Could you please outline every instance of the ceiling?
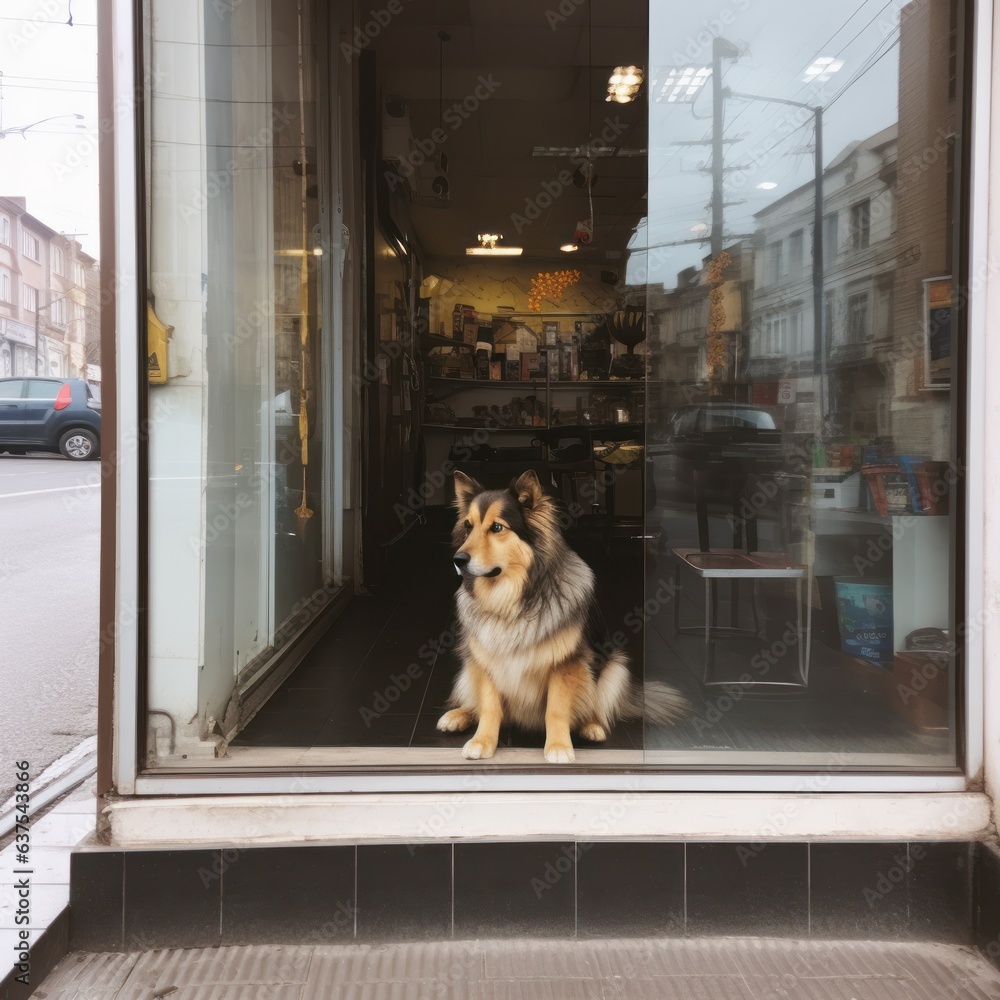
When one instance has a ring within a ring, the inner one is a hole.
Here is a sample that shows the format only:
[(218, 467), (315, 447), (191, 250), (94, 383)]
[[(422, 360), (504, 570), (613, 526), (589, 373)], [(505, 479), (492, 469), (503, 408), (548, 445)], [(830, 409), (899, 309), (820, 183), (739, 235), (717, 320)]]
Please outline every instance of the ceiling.
[[(593, 195), (595, 238), (592, 245), (571, 256), (574, 261), (594, 263), (617, 260), (646, 210), (647, 156), (622, 154), (620, 150), (645, 150), (647, 142), (645, 90), (635, 102), (624, 105), (605, 102), (608, 77), (616, 65), (645, 65), (648, 45), (648, 0), (440, 0), (422, 0), (405, 5), (373, 43), (382, 95), (399, 94), (406, 100), (414, 139), (427, 139), (439, 126), (447, 137), (438, 149), (449, 157), (450, 206), (444, 209), (414, 202), (410, 216), (420, 242), (429, 258), (461, 257), (480, 232), (501, 233), (506, 244), (524, 246), (526, 256), (567, 260), (557, 247), (572, 239), (576, 223), (589, 217), (587, 189), (569, 185), (559, 192), (559, 174), (575, 169), (568, 156), (533, 157), (534, 147), (585, 147), (590, 136), (613, 135), (614, 155), (598, 157)], [(462, 121), (453, 115), (441, 120), (439, 58), (441, 29), (452, 36), (444, 45), (444, 110), (471, 97), (485, 79), (493, 91)], [(533, 203), (541, 212), (518, 232), (517, 214), (527, 219), (526, 207)], [(556, 189), (559, 196), (548, 199), (542, 182)]]

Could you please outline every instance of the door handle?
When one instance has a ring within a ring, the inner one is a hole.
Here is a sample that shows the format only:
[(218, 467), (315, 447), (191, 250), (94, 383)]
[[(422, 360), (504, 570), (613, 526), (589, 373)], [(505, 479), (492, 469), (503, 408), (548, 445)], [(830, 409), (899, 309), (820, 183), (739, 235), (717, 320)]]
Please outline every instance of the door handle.
[(18, 409), (18, 404), (0, 404), (0, 409)]

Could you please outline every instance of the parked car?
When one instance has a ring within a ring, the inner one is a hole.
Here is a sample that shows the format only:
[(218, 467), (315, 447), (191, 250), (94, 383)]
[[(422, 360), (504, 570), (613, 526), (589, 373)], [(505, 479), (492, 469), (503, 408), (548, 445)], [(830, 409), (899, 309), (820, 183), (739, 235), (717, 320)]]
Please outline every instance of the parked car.
[(658, 495), (675, 499), (694, 500), (696, 472), (703, 487), (713, 500), (729, 500), (732, 477), (772, 475), (782, 469), (784, 456), (782, 434), (773, 411), (760, 405), (726, 402), (706, 402), (681, 406), (671, 413), (663, 432), (651, 436), (647, 458), (652, 462)]
[(29, 451), (57, 451), (70, 460), (96, 459), (100, 452), (101, 417), (99, 391), (83, 380), (45, 377), (0, 377), (0, 452), (23, 454)]

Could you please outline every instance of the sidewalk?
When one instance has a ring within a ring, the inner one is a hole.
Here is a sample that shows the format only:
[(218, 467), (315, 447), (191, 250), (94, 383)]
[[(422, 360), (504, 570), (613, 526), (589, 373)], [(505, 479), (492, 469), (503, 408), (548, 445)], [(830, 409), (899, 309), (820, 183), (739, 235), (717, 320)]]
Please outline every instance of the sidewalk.
[(121, 954), (70, 954), (62, 960), (34, 994), (47, 1000), (168, 998), (172, 1000), (426, 1000), (591, 1000), (926, 1000), (997, 1000), (1000, 996), (1000, 973), (970, 949), (931, 943), (811, 942), (746, 938), (680, 939), (470, 941), (395, 945), (352, 945), (252, 946)]
[[(18, 958), (19, 931), (27, 928), (29, 944), (34, 947), (48, 929), (57, 930), (60, 917), (68, 907), (70, 857), (73, 847), (94, 834), (96, 818), (95, 779), (91, 777), (29, 825), (30, 845), (27, 866), (17, 863), (17, 847), (13, 842), (0, 853), (0, 983), (10, 973)], [(25, 876), (16, 873), (30, 868), (30, 907), (27, 924), (15, 924), (20, 899), (17, 884)]]

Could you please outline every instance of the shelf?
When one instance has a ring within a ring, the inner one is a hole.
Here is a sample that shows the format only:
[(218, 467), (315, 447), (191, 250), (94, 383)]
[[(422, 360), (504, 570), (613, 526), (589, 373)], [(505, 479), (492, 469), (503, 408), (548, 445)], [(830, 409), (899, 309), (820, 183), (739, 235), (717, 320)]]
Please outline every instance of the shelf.
[(644, 432), (644, 425), (640, 423), (616, 424), (559, 424), (533, 427), (472, 425), (464, 425), (429, 423), (425, 422), (420, 426), (424, 429), (446, 430), (456, 432), (472, 432), (483, 430), (493, 433), (523, 433), (528, 432), (543, 435), (549, 432), (576, 432), (585, 431), (605, 433), (623, 431), (635, 436)]
[(510, 381), (454, 378), (433, 375), (429, 377), (431, 381), (447, 383), (462, 388), (513, 388), (539, 386), (560, 389), (596, 387), (601, 388), (637, 388), (659, 384), (648, 380), (580, 380), (574, 381), (537, 379), (525, 381)]
[(543, 432), (551, 428), (544, 426), (530, 427), (518, 426), (502, 427), (504, 426), (442, 424), (425, 422), (421, 426), (425, 429), (434, 429), (447, 430), (455, 432), (473, 432), (483, 430), (492, 433), (534, 433)]
[(449, 378), (444, 376), (430, 376), (431, 381), (441, 382), (464, 389), (493, 388), (500, 388), (513, 389), (517, 388), (539, 386), (543, 387), (547, 384), (545, 380), (541, 379), (526, 381), (511, 381)]

